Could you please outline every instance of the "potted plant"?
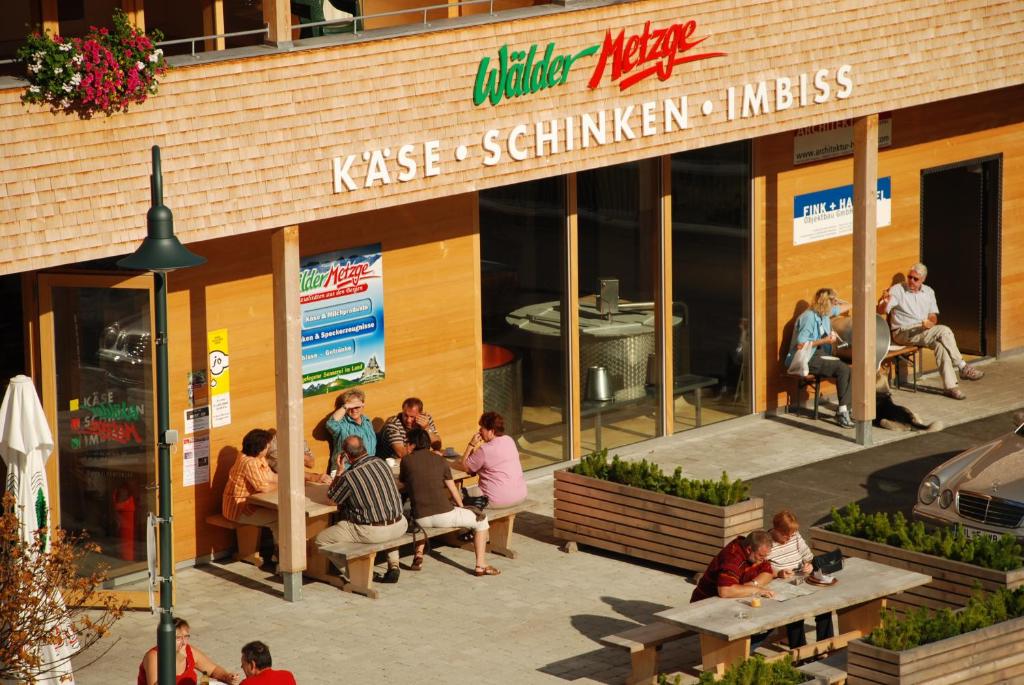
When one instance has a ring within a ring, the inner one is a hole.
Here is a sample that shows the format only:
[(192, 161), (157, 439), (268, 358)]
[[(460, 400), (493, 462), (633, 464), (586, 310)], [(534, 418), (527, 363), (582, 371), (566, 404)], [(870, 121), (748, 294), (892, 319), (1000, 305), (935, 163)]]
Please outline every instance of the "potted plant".
[(555, 537), (567, 541), (567, 550), (580, 543), (693, 571), (703, 571), (712, 558), (731, 540), (763, 526), (763, 499), (749, 497), (749, 485), (740, 480), (730, 480), (724, 472), (720, 480), (693, 480), (684, 478), (680, 467), (669, 477), (657, 465), (644, 461), (624, 461), (615, 456), (609, 462), (606, 449), (585, 457), (572, 468), (555, 473), (554, 503)]
[(881, 625), (866, 638), (848, 643), (847, 671), (849, 684), (954, 682), (987, 683), (1017, 682), (1024, 674), (1024, 652), (1017, 647), (1024, 638), (1024, 587), (1013, 590), (1001, 588), (990, 594), (975, 592), (964, 608), (954, 612), (949, 609), (933, 610), (918, 608), (900, 617), (893, 611), (884, 612)]
[(997, 540), (986, 537), (969, 538), (959, 526), (928, 531), (922, 522), (909, 522), (900, 512), (892, 516), (884, 513), (866, 514), (854, 503), (839, 511), (833, 509), (831, 523), (823, 527), (811, 527), (810, 544), (818, 554), (840, 548), (844, 555), (869, 559), (889, 565), (932, 575), (932, 583), (908, 591), (890, 601), (900, 611), (922, 606), (955, 608), (965, 605), (976, 585), (988, 591), (1024, 586), (1024, 573), (1020, 545), (1012, 535), (1006, 535)]
[(100, 112), (109, 115), (117, 111), (127, 111), (132, 104), (140, 104), (158, 90), (157, 78), (166, 72), (168, 67), (162, 50), (154, 46), (163, 37), (157, 30), (148, 35), (130, 24), (123, 10), (114, 9), (112, 29), (92, 27), (84, 38), (70, 38), (42, 33), (32, 33), (19, 49), (16, 58), (25, 68), (29, 85), (22, 96), (23, 103), (48, 105), (53, 112), (63, 112), (87, 119)]

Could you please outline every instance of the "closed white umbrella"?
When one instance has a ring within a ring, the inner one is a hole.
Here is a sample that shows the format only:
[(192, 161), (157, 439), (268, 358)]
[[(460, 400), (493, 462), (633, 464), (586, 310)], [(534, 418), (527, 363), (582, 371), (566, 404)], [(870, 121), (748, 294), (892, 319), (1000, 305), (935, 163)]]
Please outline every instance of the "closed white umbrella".
[[(0, 408), (0, 454), (8, 468), (6, 490), (15, 495), (22, 539), (31, 543), (36, 531), (44, 527), (52, 527), (50, 516), (49, 495), (45, 464), (53, 450), (53, 438), (31, 379), (23, 374), (12, 378)], [(68, 685), (75, 683), (69, 657), (78, 650), (78, 639), (68, 624), (61, 629), (66, 641), (57, 647), (47, 644), (39, 647), (44, 664), (56, 665), (39, 683)], [(49, 535), (45, 549), (49, 552)]]

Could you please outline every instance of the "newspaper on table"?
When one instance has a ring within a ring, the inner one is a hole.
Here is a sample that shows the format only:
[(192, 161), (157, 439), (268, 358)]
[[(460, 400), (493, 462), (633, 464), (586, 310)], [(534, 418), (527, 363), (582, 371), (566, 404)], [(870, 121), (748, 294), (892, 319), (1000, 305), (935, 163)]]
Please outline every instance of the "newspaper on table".
[(768, 585), (768, 589), (772, 590), (775, 594), (774, 599), (781, 602), (798, 597), (809, 595), (817, 590), (805, 584), (796, 584), (791, 580), (787, 580), (775, 579)]

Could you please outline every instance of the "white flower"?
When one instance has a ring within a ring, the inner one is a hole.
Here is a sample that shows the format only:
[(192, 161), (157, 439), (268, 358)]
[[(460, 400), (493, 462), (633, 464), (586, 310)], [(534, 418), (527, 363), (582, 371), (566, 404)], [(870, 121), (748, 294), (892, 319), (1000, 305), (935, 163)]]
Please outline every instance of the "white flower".
[(32, 63), (34, 64), (29, 64), (27, 67), (30, 72), (34, 73), (38, 73), (41, 69), (41, 65), (38, 63)]
[(28, 89), (30, 93), (35, 94), (37, 94), (41, 92), (41, 88), (40, 87), (35, 85), (31, 85)]
[(71, 63), (76, 66), (81, 65), (84, 59), (83, 55), (77, 54), (71, 59)]
[(62, 85), (62, 90), (67, 93), (71, 93), (72, 87), (70, 83), (66, 83)]
[(145, 65), (142, 61), (138, 61), (135, 66), (138, 71), (142, 71), (145, 70)]
[(62, 68), (59, 66), (54, 66), (53, 71), (54, 75), (58, 75), (62, 73)]
[(59, 47), (60, 50), (66, 52), (72, 50), (73, 48), (72, 44), (68, 43), (62, 43)]
[(68, 98), (64, 98), (60, 100), (60, 106), (63, 108), (68, 108), (70, 104), (70, 100), (66, 99)]
[(37, 51), (33, 56), (36, 62), (41, 62), (41, 61), (45, 55), (42, 51)]
[(163, 56), (164, 52), (162, 49), (158, 48), (153, 53), (159, 56)]
[(77, 87), (81, 83), (82, 77), (80, 73), (74, 73), (70, 79), (71, 84)]

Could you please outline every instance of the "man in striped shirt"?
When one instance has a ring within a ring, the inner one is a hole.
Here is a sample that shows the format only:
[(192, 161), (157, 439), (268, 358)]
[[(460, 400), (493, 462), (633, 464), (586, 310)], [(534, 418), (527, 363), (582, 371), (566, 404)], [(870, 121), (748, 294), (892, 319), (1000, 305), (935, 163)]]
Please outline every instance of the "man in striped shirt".
[[(401, 498), (393, 475), (385, 460), (367, 454), (362, 439), (355, 434), (344, 439), (342, 450), (349, 462), (349, 468), (336, 476), (328, 489), (328, 497), (337, 504), (343, 519), (317, 535), (316, 544), (321, 547), (343, 542), (382, 543), (401, 537), (407, 531), (407, 522), (403, 515)], [(398, 549), (388, 551), (388, 569), (379, 582), (393, 583), (399, 581), (399, 558)]]

